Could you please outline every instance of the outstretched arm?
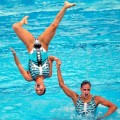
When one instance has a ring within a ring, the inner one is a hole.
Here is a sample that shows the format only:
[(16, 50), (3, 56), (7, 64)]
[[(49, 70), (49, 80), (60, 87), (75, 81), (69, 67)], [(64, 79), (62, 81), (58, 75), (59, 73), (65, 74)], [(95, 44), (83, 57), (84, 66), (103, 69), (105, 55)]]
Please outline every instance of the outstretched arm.
[(15, 53), (14, 49), (10, 48), (11, 52), (12, 51), (14, 58), (14, 60), (20, 72), (24, 78), (25, 80), (30, 81), (32, 80), (31, 76), (23, 67), (20, 63), (18, 57), (17, 59), (16, 52)]
[(101, 120), (101, 119), (106, 117), (112, 114), (117, 108), (117, 106), (110, 102), (111, 101), (106, 100), (103, 98), (99, 96), (96, 96), (98, 103), (99, 104), (101, 104), (108, 107), (108, 111), (106, 112), (104, 116), (97, 118), (97, 120)]
[(78, 98), (78, 94), (77, 94), (73, 91), (68, 88), (64, 83), (64, 81), (62, 77), (60, 66), (59, 64), (57, 67), (57, 74), (59, 85), (67, 96), (71, 98), (73, 101), (75, 105)]

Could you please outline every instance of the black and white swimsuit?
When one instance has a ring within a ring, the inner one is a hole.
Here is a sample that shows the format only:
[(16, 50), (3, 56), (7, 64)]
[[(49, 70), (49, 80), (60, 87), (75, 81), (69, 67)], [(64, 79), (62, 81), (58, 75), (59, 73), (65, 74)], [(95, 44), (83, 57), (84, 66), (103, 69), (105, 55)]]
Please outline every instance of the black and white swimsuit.
[(29, 64), (28, 68), (29, 66), (29, 71), (31, 75), (33, 80), (35, 80), (37, 76), (41, 76), (42, 74), (45, 78), (49, 77), (50, 68), (49, 65), (48, 58), (48, 54), (46, 50), (42, 47), (39, 41), (40, 40), (35, 39), (34, 47), (29, 54)]
[(95, 115), (97, 106), (94, 99), (94, 96), (92, 96), (92, 98), (90, 102), (86, 103), (83, 102), (80, 98), (80, 96), (79, 96), (75, 107), (76, 109), (77, 115), (87, 116), (88, 115)]

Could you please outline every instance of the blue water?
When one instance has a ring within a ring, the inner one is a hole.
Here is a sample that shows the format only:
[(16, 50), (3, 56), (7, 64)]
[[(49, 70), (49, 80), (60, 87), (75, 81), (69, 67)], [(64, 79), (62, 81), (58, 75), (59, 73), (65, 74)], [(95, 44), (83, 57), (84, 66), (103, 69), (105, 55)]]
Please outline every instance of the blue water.
[[(49, 55), (54, 55), (61, 59), (62, 63), (61, 70), (62, 68), (62, 74), (66, 84), (71, 89), (79, 94), (80, 94), (79, 86), (82, 81), (86, 79), (92, 83), (92, 89), (91, 94), (101, 96), (109, 100), (118, 106), (118, 110), (113, 114), (105, 120), (119, 120), (120, 118), (120, 62), (120, 1), (118, 0), (75, 0), (70, 0), (70, 2), (76, 2), (77, 6), (72, 8), (67, 11), (58, 28), (55, 36), (51, 42), (49, 48)], [(32, 33), (36, 37), (42, 33), (45, 28), (49, 26), (62, 6), (64, 1), (58, 0), (18, 0), (0, 0), (0, 120), (73, 120), (75, 117), (75, 112), (74, 106), (71, 99), (66, 96), (60, 88), (58, 84), (56, 73), (56, 68), (54, 63), (53, 70), (53, 76), (50, 78), (45, 80), (45, 84), (47, 88), (47, 91), (45, 95), (41, 97), (37, 96), (34, 91), (35, 82), (26, 82), (21, 75), (18, 70), (13, 60), (13, 57), (8, 47), (13, 47), (16, 51), (21, 63), (27, 70), (28, 62), (28, 55), (25, 47), (23, 43), (21, 42), (12, 29), (12, 24), (15, 22), (20, 20), (23, 16), (28, 15), (30, 16), (29, 20), (29, 24), (24, 27)], [(100, 105), (97, 112), (98, 116), (103, 115), (107, 109), (103, 106)]]

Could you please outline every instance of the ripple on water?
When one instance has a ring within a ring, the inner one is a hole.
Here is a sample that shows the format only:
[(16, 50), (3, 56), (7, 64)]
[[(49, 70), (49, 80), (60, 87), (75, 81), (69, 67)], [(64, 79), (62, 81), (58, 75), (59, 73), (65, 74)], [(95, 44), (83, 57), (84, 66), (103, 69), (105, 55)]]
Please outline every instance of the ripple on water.
[(13, 110), (15, 108), (12, 106), (7, 106), (2, 109), (6, 110)]

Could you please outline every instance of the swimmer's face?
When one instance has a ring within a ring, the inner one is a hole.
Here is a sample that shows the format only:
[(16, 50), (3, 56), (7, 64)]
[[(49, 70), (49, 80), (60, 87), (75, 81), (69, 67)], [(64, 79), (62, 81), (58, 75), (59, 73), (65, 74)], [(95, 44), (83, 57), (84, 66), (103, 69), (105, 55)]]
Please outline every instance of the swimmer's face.
[(35, 90), (38, 95), (43, 95), (45, 93), (45, 89), (46, 90), (44, 85), (40, 84), (36, 84), (35, 86)]
[(86, 99), (90, 96), (90, 90), (91, 88), (89, 84), (86, 84), (81, 87), (82, 96)]

